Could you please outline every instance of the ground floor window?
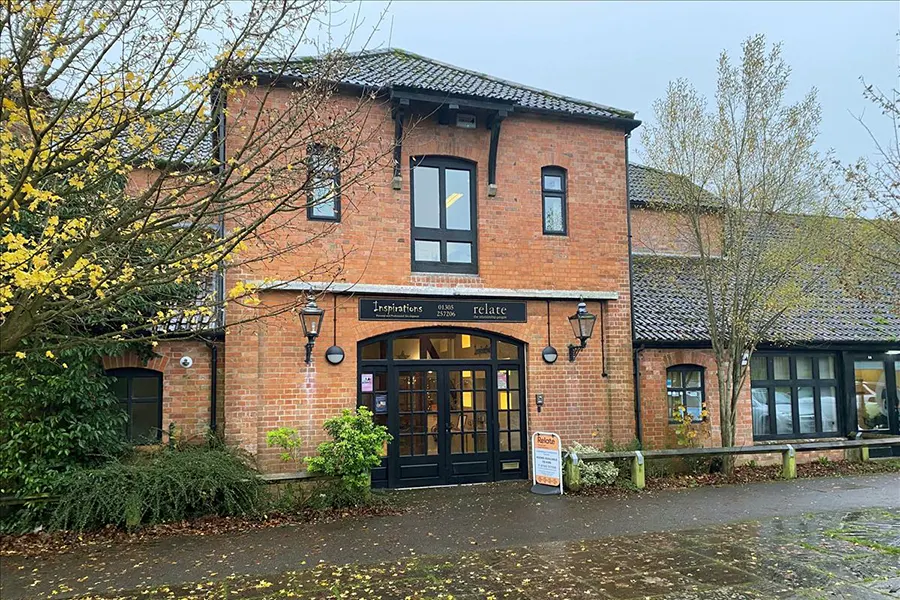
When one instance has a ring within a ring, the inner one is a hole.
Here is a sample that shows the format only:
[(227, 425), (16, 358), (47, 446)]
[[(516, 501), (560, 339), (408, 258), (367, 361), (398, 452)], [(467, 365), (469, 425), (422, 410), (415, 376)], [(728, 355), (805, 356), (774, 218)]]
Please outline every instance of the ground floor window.
[(155, 443), (160, 439), (162, 426), (162, 374), (148, 369), (128, 368), (130, 369), (114, 369), (106, 373), (116, 379), (113, 388), (121, 407), (126, 411), (128, 418), (123, 433), (128, 440), (137, 444)]
[(838, 410), (838, 382), (835, 356), (822, 354), (790, 354), (756, 353), (751, 360), (751, 379), (752, 413), (754, 439), (806, 437), (839, 433)]
[(705, 400), (704, 395), (704, 376), (702, 367), (694, 365), (678, 365), (668, 368), (666, 381), (670, 422), (680, 422), (682, 409), (688, 413), (695, 422), (702, 421), (704, 416), (703, 412)]

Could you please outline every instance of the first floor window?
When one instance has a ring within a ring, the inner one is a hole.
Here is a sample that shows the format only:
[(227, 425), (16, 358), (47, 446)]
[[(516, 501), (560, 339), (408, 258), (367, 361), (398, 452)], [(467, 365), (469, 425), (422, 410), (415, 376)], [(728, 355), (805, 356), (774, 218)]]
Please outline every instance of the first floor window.
[(702, 421), (705, 417), (704, 377), (702, 367), (694, 365), (680, 365), (667, 368), (666, 385), (667, 389), (669, 413), (671, 422), (680, 422), (682, 412), (687, 412), (695, 422)]
[(818, 434), (837, 434), (839, 429), (835, 357), (831, 355), (755, 354), (751, 361), (751, 396), (754, 439), (814, 436)]
[(308, 165), (309, 189), (307, 201), (307, 217), (311, 220), (340, 221), (340, 182), (339, 149), (313, 143), (308, 150)]
[(162, 374), (148, 369), (116, 369), (107, 372), (108, 375), (115, 377), (114, 390), (122, 409), (126, 411), (128, 417), (123, 434), (128, 440), (138, 444), (155, 443), (160, 439), (162, 424)]
[(412, 160), (411, 193), (412, 271), (425, 272), (477, 273), (477, 221), (475, 195), (475, 170), (472, 164), (464, 160), (434, 157), (425, 157)]
[(567, 192), (566, 171), (560, 167), (543, 167), (541, 175), (541, 181), (543, 216), (543, 234), (548, 235), (567, 235)]

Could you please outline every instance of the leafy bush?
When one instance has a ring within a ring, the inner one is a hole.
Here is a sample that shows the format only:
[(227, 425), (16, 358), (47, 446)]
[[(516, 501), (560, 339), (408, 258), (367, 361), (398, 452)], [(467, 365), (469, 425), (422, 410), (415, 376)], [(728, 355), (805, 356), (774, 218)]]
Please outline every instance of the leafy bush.
[(385, 427), (374, 423), (372, 412), (365, 407), (359, 407), (355, 412), (347, 409), (342, 410), (342, 415), (325, 420), (324, 428), (332, 439), (319, 445), (317, 451), (319, 455), (305, 459), (310, 472), (332, 476), (341, 479), (327, 493), (333, 506), (352, 506), (364, 503), (370, 499), (371, 469), (381, 464), (381, 453), (385, 443), (393, 439)]
[(266, 433), (267, 447), (280, 447), (282, 451), (280, 455), (281, 460), (285, 462), (299, 461), (299, 454), (302, 444), (302, 442), (296, 430), (288, 427), (281, 427)]
[[(104, 374), (100, 360), (101, 349), (79, 349), (58, 352), (54, 358), (28, 351), (23, 359), (12, 355), (0, 356), (0, 495), (30, 498), (47, 494), (52, 490), (59, 475), (71, 469), (97, 465), (121, 454), (127, 447), (121, 433), (126, 417), (111, 389), (112, 380)], [(46, 504), (33, 503), (3, 519), (3, 528), (17, 527), (14, 522), (40, 520), (41, 516), (32, 513), (40, 510)]]
[(73, 470), (61, 476), (57, 489), (59, 500), (50, 522), (51, 529), (86, 530), (111, 525), (133, 529), (142, 525), (176, 521), (208, 515), (229, 516), (255, 513), (262, 508), (264, 499), (260, 479), (244, 458), (231, 449), (188, 448), (180, 450), (164, 448), (147, 455), (137, 454), (131, 462), (113, 461), (99, 468)]
[[(578, 465), (580, 469), (580, 475), (581, 485), (587, 487), (612, 485), (619, 476), (619, 469), (612, 461), (598, 461), (586, 462), (580, 461)], [(600, 452), (600, 450), (591, 446), (586, 446), (576, 442), (570, 447), (569, 452), (578, 454)]]

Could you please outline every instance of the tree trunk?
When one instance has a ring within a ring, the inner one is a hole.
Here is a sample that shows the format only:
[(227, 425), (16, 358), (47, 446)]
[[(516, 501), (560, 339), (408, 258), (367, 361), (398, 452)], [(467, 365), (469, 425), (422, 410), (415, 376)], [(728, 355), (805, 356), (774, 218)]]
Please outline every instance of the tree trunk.
[[(723, 447), (733, 447), (735, 440), (735, 432), (734, 405), (732, 401), (732, 389), (733, 383), (730, 376), (730, 370), (723, 360), (717, 360), (717, 370), (720, 413), (720, 420), (721, 442)], [(734, 464), (734, 456), (724, 454), (722, 463), (724, 474), (729, 475), (733, 474)]]

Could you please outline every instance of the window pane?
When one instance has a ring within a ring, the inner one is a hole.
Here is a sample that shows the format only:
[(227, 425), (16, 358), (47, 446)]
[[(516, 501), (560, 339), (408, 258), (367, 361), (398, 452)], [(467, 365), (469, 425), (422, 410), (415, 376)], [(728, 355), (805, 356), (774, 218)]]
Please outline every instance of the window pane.
[(415, 227), (440, 228), (439, 186), (439, 169), (432, 167), (414, 167), (413, 172), (413, 188)]
[(446, 228), (454, 230), (471, 230), (470, 172), (466, 170), (445, 169), (446, 197)]
[(678, 391), (670, 391), (668, 393), (669, 410), (670, 418), (676, 420), (680, 418), (680, 412), (679, 407), (682, 406), (683, 402), (682, 392)]
[(854, 367), (855, 394), (859, 428), (866, 430), (885, 430), (889, 427), (886, 381), (886, 374), (883, 361), (855, 361)]
[(335, 187), (333, 180), (325, 180), (327, 181), (315, 182), (315, 186), (312, 190), (312, 215), (325, 218), (334, 218), (336, 214)]
[(447, 263), (472, 263), (472, 246), (470, 243), (454, 242), (447, 242)]
[(812, 379), (813, 375), (812, 358), (808, 357), (799, 357), (796, 359), (797, 379)]
[(684, 372), (684, 388), (699, 388), (701, 385), (701, 375), (700, 371), (696, 370)]
[(834, 364), (834, 357), (823, 357), (819, 359), (819, 379), (835, 379)]
[(160, 428), (159, 417), (159, 406), (158, 402), (141, 402), (132, 404), (132, 421), (131, 425), (132, 435), (132, 440), (136, 443), (140, 443), (155, 442), (158, 438), (158, 429)]
[(149, 399), (156, 400), (159, 396), (159, 377), (134, 377), (132, 380), (132, 399)]
[(543, 175), (543, 189), (551, 191), (562, 191), (562, 176), (558, 175)]
[(765, 356), (753, 356), (751, 362), (751, 380), (764, 380), (768, 379), (767, 364), (767, 360)]
[(369, 360), (376, 359), (385, 359), (387, 354), (386, 341), (378, 341), (380, 342), (375, 342), (364, 345), (361, 350), (361, 358)]
[(758, 436), (765, 435), (771, 435), (768, 401), (768, 390), (765, 388), (752, 388), (752, 407), (753, 429), (754, 435)]
[(113, 392), (118, 400), (127, 402), (128, 396), (128, 377), (112, 375), (117, 379), (112, 385)]
[(789, 360), (788, 356), (776, 356), (774, 359), (774, 379), (779, 380), (785, 380), (790, 379)]
[(702, 407), (702, 395), (700, 391), (685, 391), (685, 404), (688, 413), (692, 416), (693, 420), (700, 420)]
[(838, 432), (837, 413), (837, 400), (835, 387), (831, 386), (825, 386), (820, 389), (820, 403), (822, 422), (822, 432)]
[(791, 400), (791, 387), (775, 387), (776, 433), (781, 434), (788, 434), (793, 432), (793, 418)]
[(682, 388), (682, 371), (671, 370), (667, 372), (667, 388)]
[[(800, 433), (812, 433), (816, 432), (813, 387), (802, 386), (798, 388), (798, 395), (799, 429)], [(798, 361), (798, 369), (799, 367), (799, 359)]]
[(518, 359), (519, 355), (518, 346), (502, 341), (498, 341), (497, 346), (497, 358), (502, 360), (507, 359)]
[[(418, 360), (420, 357), (420, 342), (418, 336), (415, 337), (395, 339), (393, 343), (393, 358), (401, 360)], [(404, 382), (401, 377), (401, 389), (404, 389)]]
[(560, 232), (564, 231), (563, 206), (562, 197), (544, 196), (544, 227), (545, 231)]
[(432, 262), (440, 262), (440, 242), (434, 241), (415, 240), (415, 261)]

